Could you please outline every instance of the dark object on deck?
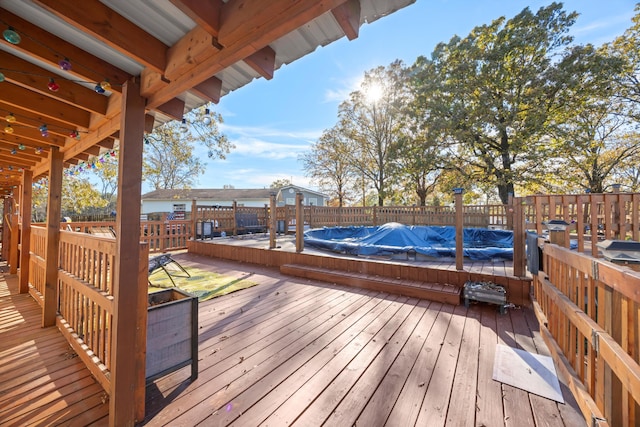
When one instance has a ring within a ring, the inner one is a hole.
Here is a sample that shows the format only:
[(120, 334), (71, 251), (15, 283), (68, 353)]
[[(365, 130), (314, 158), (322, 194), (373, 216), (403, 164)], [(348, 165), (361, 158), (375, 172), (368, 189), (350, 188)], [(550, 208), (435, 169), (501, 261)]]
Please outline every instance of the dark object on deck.
[(464, 286), (463, 295), (465, 306), (468, 308), (471, 301), (485, 302), (499, 305), (500, 314), (504, 314), (507, 303), (506, 295), (506, 291), (504, 287), (490, 282), (481, 282), (467, 281)]
[(197, 380), (198, 372), (198, 298), (177, 288), (172, 288), (149, 294), (148, 299), (147, 317), (146, 378), (147, 382), (168, 374), (191, 364), (191, 381)]
[(235, 217), (237, 229), (238, 234), (266, 232), (266, 226), (259, 223), (258, 217), (256, 213), (237, 213)]
[[(190, 277), (190, 275), (177, 261), (172, 258), (170, 254), (163, 254), (149, 259), (149, 268), (148, 273), (150, 275), (156, 271), (156, 270), (161, 269), (165, 272), (171, 281), (174, 287), (176, 286), (172, 276), (172, 271), (171, 271), (165, 267), (169, 265), (174, 265), (186, 275), (186, 277)], [(149, 284), (152, 285), (151, 281), (149, 279)]]

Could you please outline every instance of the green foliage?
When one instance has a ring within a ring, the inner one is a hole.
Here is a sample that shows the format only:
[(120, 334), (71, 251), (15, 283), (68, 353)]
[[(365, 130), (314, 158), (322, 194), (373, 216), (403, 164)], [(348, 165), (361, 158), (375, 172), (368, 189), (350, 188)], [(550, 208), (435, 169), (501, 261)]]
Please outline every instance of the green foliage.
[(197, 154), (196, 143), (206, 149), (208, 157), (224, 159), (231, 149), (235, 148), (219, 130), (217, 123), (222, 123), (222, 117), (218, 114), (210, 112), (209, 117), (205, 117), (205, 109), (203, 107), (190, 113), (187, 117), (188, 124), (186, 130), (182, 130), (182, 124), (176, 121), (168, 122), (157, 128), (149, 135), (145, 136), (145, 146), (143, 168), (143, 178), (152, 185), (154, 189), (182, 189), (189, 188), (198, 182), (198, 177), (205, 172), (206, 165)]
[(312, 179), (319, 184), (320, 189), (337, 201), (337, 206), (341, 206), (355, 198), (354, 189), (357, 185), (357, 176), (355, 167), (349, 160), (349, 143), (343, 130), (336, 126), (324, 132), (319, 141), (314, 144), (309, 152), (303, 154), (300, 159), (303, 163), (303, 168)]
[(291, 181), (288, 179), (277, 179), (270, 184), (270, 188), (275, 189), (280, 189), (284, 187), (292, 185)]

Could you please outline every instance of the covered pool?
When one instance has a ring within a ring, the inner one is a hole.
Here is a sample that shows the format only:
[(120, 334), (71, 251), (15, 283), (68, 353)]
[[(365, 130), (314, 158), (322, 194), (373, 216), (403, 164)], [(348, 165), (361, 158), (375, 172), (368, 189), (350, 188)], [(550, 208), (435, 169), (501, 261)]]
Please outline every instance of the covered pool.
[[(455, 226), (408, 226), (397, 223), (388, 223), (379, 227), (363, 226), (339, 227), (329, 227), (306, 230), (304, 234), (305, 245), (334, 252), (353, 255), (372, 256), (396, 256), (404, 254), (408, 256), (412, 255), (437, 258), (448, 257), (455, 257), (456, 248), (455, 239)], [(464, 228), (463, 233), (463, 246), (464, 256), (472, 260), (513, 260), (513, 231), (476, 228)]]

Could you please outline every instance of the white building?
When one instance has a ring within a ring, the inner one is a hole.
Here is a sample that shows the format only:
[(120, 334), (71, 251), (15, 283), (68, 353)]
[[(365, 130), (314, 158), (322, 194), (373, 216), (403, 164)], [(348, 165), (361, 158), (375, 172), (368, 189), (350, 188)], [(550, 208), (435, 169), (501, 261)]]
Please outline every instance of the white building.
[(297, 186), (291, 185), (277, 190), (269, 188), (257, 189), (192, 189), (170, 190), (155, 190), (142, 195), (142, 204), (141, 211), (142, 215), (154, 213), (172, 213), (177, 214), (177, 220), (181, 213), (191, 212), (192, 201), (196, 200), (197, 205), (210, 206), (232, 206), (234, 200), (239, 207), (263, 207), (270, 204), (270, 195), (275, 191), (277, 206), (291, 205), (295, 204), (296, 193), (301, 192), (303, 196), (303, 206), (325, 206), (328, 199), (324, 194)]

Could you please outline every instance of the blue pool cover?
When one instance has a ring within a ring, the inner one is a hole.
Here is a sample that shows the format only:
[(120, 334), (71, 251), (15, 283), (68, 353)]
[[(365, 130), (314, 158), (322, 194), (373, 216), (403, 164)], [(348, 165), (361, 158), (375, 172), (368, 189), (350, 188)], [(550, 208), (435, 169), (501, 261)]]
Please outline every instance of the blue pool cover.
[[(378, 227), (359, 226), (341, 227), (329, 227), (307, 230), (304, 234), (305, 245), (335, 252), (353, 255), (378, 256), (388, 256), (405, 253), (415, 253), (430, 257), (455, 257), (455, 226), (408, 226), (397, 223), (388, 223)], [(464, 256), (472, 260), (493, 260), (498, 259), (513, 260), (513, 231), (476, 228), (464, 228), (463, 233), (463, 246)]]

